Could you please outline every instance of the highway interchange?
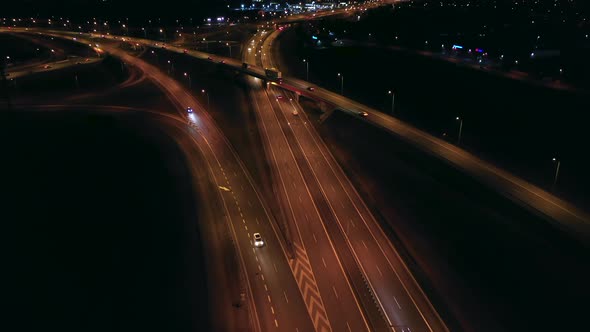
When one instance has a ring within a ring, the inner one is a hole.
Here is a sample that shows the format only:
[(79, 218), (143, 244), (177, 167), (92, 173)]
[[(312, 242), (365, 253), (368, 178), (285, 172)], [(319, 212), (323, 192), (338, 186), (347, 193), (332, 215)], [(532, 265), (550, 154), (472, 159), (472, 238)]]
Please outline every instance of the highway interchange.
[[(246, 286), (243, 298), (249, 310), (251, 329), (266, 331), (370, 331), (374, 330), (411, 331), (443, 331), (447, 328), (360, 196), (313, 127), (298, 101), (302, 95), (328, 102), (411, 141), (424, 150), (434, 151), (450, 162), (464, 167), (490, 183), (498, 183), (496, 190), (509, 191), (516, 186), (520, 189), (513, 194), (520, 200), (565, 223), (569, 227), (585, 229), (586, 216), (558, 199), (502, 171), (482, 163), (458, 148), (437, 140), (392, 118), (319, 87), (313, 93), (308, 90), (310, 83), (291, 78), (284, 78), (282, 84), (264, 79), (263, 68), (274, 67), (273, 42), (280, 32), (261, 27), (245, 46), (242, 61), (166, 45), (168, 51), (187, 54), (201, 61), (225, 62), (218, 66), (239, 70), (244, 62), (249, 64), (248, 71), (257, 75), (247, 78), (251, 88), (248, 95), (253, 102), (267, 160), (270, 165), (273, 188), (281, 209), (281, 217), (275, 218), (237, 153), (203, 105), (180, 83), (158, 68), (118, 48), (122, 37), (107, 39), (97, 36), (57, 31), (38, 31), (55, 37), (74, 38), (115, 56), (139, 70), (159, 87), (177, 107), (171, 118), (187, 125), (190, 143), (196, 146), (207, 162), (207, 170), (210, 180), (220, 188), (210, 198), (221, 202), (223, 221), (231, 232), (232, 242), (239, 254), (242, 273)], [(265, 247), (255, 249), (252, 237), (256, 231), (264, 235)], [(150, 47), (163, 47), (162, 43), (126, 37), (130, 41)], [(359, 112), (368, 112), (367, 119), (358, 116)], [(190, 114), (186, 113), (187, 106), (195, 111)]]

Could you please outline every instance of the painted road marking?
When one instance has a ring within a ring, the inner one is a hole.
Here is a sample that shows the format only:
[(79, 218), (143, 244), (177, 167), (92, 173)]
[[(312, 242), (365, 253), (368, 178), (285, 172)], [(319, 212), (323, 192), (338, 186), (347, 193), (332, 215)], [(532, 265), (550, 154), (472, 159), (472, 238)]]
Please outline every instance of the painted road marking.
[(383, 276), (383, 275), (381, 271), (377, 265), (376, 267), (380, 275)]
[(399, 303), (396, 297), (394, 295), (394, 299), (399, 309), (401, 310), (402, 308)]

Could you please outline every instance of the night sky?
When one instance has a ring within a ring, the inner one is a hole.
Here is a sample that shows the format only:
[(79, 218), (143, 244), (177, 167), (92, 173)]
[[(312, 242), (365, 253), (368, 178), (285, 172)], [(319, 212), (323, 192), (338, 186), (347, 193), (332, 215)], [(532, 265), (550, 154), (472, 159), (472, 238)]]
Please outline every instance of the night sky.
[(33, 16), (37, 17), (58, 16), (67, 16), (71, 18), (80, 17), (84, 18), (97, 16), (106, 18), (127, 17), (152, 17), (173, 18), (192, 17), (197, 18), (222, 12), (229, 2), (225, 0), (168, 0), (164, 1), (140, 0), (59, 0), (55, 1), (39, 0), (21, 0), (8, 2), (2, 5), (2, 16), (7, 17), (19, 16), (24, 17)]

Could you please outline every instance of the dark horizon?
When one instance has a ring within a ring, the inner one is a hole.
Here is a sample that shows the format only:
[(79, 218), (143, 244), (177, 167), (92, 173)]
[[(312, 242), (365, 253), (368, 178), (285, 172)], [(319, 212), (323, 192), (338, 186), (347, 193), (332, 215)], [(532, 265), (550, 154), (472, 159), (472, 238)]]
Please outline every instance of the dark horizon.
[(72, 0), (54, 1), (24, 0), (19, 2), (12, 2), (3, 6), (2, 17), (31, 17), (40, 18), (51, 17), (86, 18), (90, 17), (113, 18), (127, 17), (134, 18), (144, 18), (149, 17), (166, 19), (174, 18), (178, 19), (187, 18), (203, 18), (209, 15), (214, 15), (223, 13), (227, 7), (228, 1), (222, 0), (174, 0), (156, 4), (147, 1), (133, 0), (118, 1), (114, 0)]

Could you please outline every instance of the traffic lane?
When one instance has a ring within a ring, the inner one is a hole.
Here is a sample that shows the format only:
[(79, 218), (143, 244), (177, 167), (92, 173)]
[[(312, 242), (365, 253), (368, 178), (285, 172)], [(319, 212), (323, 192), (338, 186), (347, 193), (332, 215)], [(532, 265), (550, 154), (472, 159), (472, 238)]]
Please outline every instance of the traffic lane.
[[(273, 137), (284, 137), (286, 146), (282, 149), (291, 157), (287, 159), (290, 174), (297, 175), (297, 184), (292, 190), (297, 190), (296, 194), (299, 202), (303, 204), (303, 209), (307, 208), (303, 219), (300, 212), (295, 221), (302, 238), (303, 243), (310, 252), (309, 259), (312, 264), (321, 271), (326, 271), (327, 267), (326, 258), (334, 265), (340, 267), (339, 273), (328, 278), (317, 278), (317, 282), (323, 298), (330, 300), (330, 305), (326, 308), (329, 317), (345, 317), (349, 319), (339, 326), (332, 326), (336, 330), (351, 328), (354, 332), (368, 329), (367, 323), (343, 267), (333, 243), (323, 222), (333, 222), (332, 214), (324, 203), (323, 198), (314, 187), (309, 187), (309, 176), (306, 177), (307, 169), (301, 151), (295, 146), (291, 146), (288, 137), (293, 140), (289, 123), (278, 119), (279, 106), (276, 98), (270, 98), (270, 106), (268, 124), (276, 126), (276, 133)], [(343, 307), (343, 302), (347, 302), (349, 304)], [(341, 307), (339, 311), (334, 309)], [(300, 222), (305, 219), (305, 223)]]
[[(110, 51), (115, 54), (119, 53), (124, 60), (137, 65), (143, 70), (168, 92), (170, 98), (178, 104), (180, 109), (184, 109), (183, 105), (194, 105), (195, 112), (192, 121), (201, 133), (195, 137), (203, 139), (200, 146), (206, 151), (210, 151), (207, 160), (214, 160), (213, 171), (215, 183), (229, 182), (226, 184), (231, 187), (230, 177), (226, 178), (225, 173), (236, 174), (241, 173), (242, 184), (235, 184), (236, 187), (251, 185), (243, 168), (229, 144), (215, 125), (212, 119), (198, 104), (194, 98), (186, 93), (182, 86), (159, 71), (154, 67), (114, 49)], [(261, 322), (268, 328), (277, 328), (276, 314), (269, 305), (263, 282), (250, 283), (254, 289), (252, 293), (258, 306), (262, 309), (257, 312), (262, 317)], [(240, 202), (239, 206), (235, 197), (235, 204), (227, 203), (228, 215), (232, 217), (230, 221), (234, 231), (239, 229), (241, 223), (240, 206), (247, 206), (248, 202)], [(254, 254), (243, 256), (248, 275), (255, 275), (260, 272)], [(251, 249), (250, 240), (247, 234), (243, 236), (236, 235), (240, 248)], [(285, 321), (306, 321), (301, 317), (296, 317)], [(298, 310), (283, 310), (282, 315), (287, 315)], [(296, 305), (297, 301), (293, 301), (291, 305)]]
[[(290, 213), (288, 217), (292, 218), (291, 223), (295, 224), (296, 234), (293, 238), (294, 243), (299, 245), (307, 252), (324, 253), (320, 260), (316, 255), (307, 256), (303, 254), (299, 259), (308, 262), (314, 275), (319, 271), (324, 271), (326, 264), (325, 256), (330, 261), (330, 252), (326, 249), (329, 239), (323, 237), (320, 230), (308, 231), (306, 227), (310, 225), (321, 225), (319, 219), (315, 219), (318, 215), (317, 211), (307, 212), (309, 206), (315, 208), (313, 201), (309, 199), (309, 193), (305, 192), (305, 184), (298, 174), (298, 170), (290, 155), (289, 148), (285, 141), (281, 139), (282, 135), (280, 126), (271, 121), (262, 120), (263, 132), (273, 138), (274, 146), (270, 148), (275, 155), (273, 159), (279, 165), (280, 171), (279, 176), (288, 209)], [(332, 283), (324, 283), (316, 278), (315, 281), (319, 288), (318, 296), (321, 301), (326, 295), (334, 292)], [(272, 107), (268, 102), (254, 100), (255, 103), (264, 106), (259, 113), (261, 117), (272, 117), (273, 112)], [(329, 279), (335, 281), (343, 277), (333, 273)], [(344, 317), (338, 315), (334, 316), (328, 310), (328, 317)], [(337, 306), (333, 306), (332, 311), (336, 310)], [(339, 330), (333, 325), (333, 330)], [(346, 325), (346, 320), (341, 324)], [(264, 90), (261, 97), (264, 98)], [(303, 219), (307, 222), (302, 223)], [(345, 326), (337, 328), (346, 328)]]
[[(340, 240), (339, 236), (341, 232), (347, 235), (359, 225), (358, 212), (353, 210), (347, 209), (344, 203), (347, 198), (343, 196), (335, 199), (335, 201), (330, 202), (330, 209), (336, 218), (333, 222), (325, 220), (328, 228), (332, 228), (331, 234), (335, 241)], [(294, 136), (295, 141), (302, 139), (295, 144), (301, 144), (302, 151), (310, 166), (317, 165), (319, 169), (312, 172), (325, 174), (329, 166), (317, 161), (317, 158), (321, 158), (321, 152), (315, 151), (305, 146), (307, 137), (305, 132), (301, 133), (300, 131), (306, 131), (304, 118), (290, 114), (292, 105), (291, 103), (288, 111), (284, 111), (285, 117), (291, 117), (291, 127), (295, 132), (299, 131), (298, 135), (306, 137), (303, 138)], [(307, 183), (318, 186), (315, 191), (320, 192), (327, 198), (334, 199), (327, 191), (331, 190), (333, 194), (343, 193), (342, 189), (338, 187), (338, 183), (333, 183), (329, 185), (330, 189), (325, 189), (319, 186), (318, 178), (317, 174), (309, 176)], [(388, 297), (389, 300), (394, 301), (399, 309), (399, 304), (402, 300), (399, 284), (393, 283), (393, 280), (388, 280), (385, 284), (387, 287), (396, 286), (396, 292), (386, 289), (382, 284), (377, 295), (383, 298), (383, 293), (389, 295), (394, 294), (393, 298)], [(406, 318), (402, 319), (404, 315), (401, 315), (399, 311), (395, 311), (392, 315), (390, 312), (389, 316), (397, 317), (394, 321), (396, 326), (420, 326), (414, 321), (418, 321), (415, 316), (412, 320)], [(372, 261), (373, 255), (381, 255), (381, 253), (370, 253), (357, 256), (358, 248), (351, 248), (355, 250), (352, 254), (355, 255), (356, 261), (364, 267), (367, 261)], [(356, 242), (363, 243), (366, 247), (366, 243), (372, 244), (374, 242), (370, 239), (365, 240), (357, 235), (353, 236), (348, 236)], [(341, 241), (341, 255), (350, 256), (348, 245), (345, 242)], [(378, 273), (364, 269), (363, 275), (372, 275)], [(377, 265), (373, 265), (372, 270), (376, 268), (381, 276), (382, 272)], [(372, 302), (370, 308), (376, 311), (377, 307)], [(355, 266), (349, 270), (356, 270), (356, 264), (353, 260), (352, 266)], [(390, 305), (386, 302), (385, 307), (394, 308), (395, 305)], [(340, 228), (333, 228), (336, 223), (340, 224)], [(386, 272), (387, 266), (385, 265), (381, 269)], [(341, 204), (335, 207), (335, 202), (339, 202)], [(304, 113), (300, 109), (298, 113)], [(382, 323), (380, 319), (377, 323)], [(399, 301), (396, 297), (400, 297)], [(325, 187), (327, 185), (321, 184)], [(323, 197), (319, 199), (323, 200)]]
[(64, 60), (57, 62), (48, 62), (44, 64), (40, 64), (35, 66), (32, 66), (28, 69), (15, 71), (11, 70), (7, 72), (8, 79), (12, 79), (19, 78), (37, 73), (41, 73), (58, 70), (73, 66), (81, 66), (89, 64), (93, 64), (102, 60), (98, 58), (92, 58), (91, 60), (85, 61), (81, 59), (74, 59)]
[[(369, 211), (343, 173), (339, 172), (339, 168), (335, 161), (315, 131), (300, 125), (292, 128), (299, 131), (302, 147), (311, 148), (306, 154), (318, 172), (325, 171), (324, 176), (321, 180), (324, 192), (328, 195), (341, 229), (345, 232), (354, 251), (360, 258), (367, 257), (372, 259), (359, 259), (367, 276), (374, 287), (381, 303), (392, 323), (398, 326), (410, 326), (414, 329), (419, 328), (423, 329), (431, 324), (436, 327), (439, 320), (436, 314), (431, 312), (431, 306), (421, 301), (417, 304), (414, 299), (425, 297), (417, 288), (415, 281), (407, 278), (401, 279), (398, 274), (406, 275), (410, 273), (400, 260), (393, 260), (391, 252), (384, 252), (389, 249), (393, 249), (385, 236), (380, 236), (382, 231), (369, 228), (366, 223), (370, 224), (373, 219)], [(306, 114), (301, 109), (302, 119), (306, 118)], [(423, 319), (422, 315), (428, 315), (428, 322)], [(320, 153), (310, 153), (314, 149)]]

